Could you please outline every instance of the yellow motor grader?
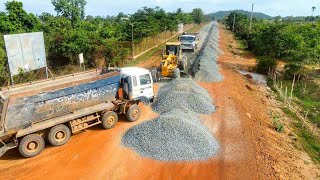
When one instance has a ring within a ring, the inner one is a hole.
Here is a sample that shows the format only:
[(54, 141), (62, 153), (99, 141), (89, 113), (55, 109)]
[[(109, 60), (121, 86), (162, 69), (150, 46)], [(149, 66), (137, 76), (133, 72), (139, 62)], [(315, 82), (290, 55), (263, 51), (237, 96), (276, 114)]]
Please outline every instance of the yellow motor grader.
[(163, 51), (162, 57), (162, 61), (160, 64), (161, 77), (165, 77), (176, 78), (180, 78), (180, 73), (188, 74), (187, 61), (187, 57), (183, 55), (182, 51), (181, 44), (180, 42), (167, 42)]

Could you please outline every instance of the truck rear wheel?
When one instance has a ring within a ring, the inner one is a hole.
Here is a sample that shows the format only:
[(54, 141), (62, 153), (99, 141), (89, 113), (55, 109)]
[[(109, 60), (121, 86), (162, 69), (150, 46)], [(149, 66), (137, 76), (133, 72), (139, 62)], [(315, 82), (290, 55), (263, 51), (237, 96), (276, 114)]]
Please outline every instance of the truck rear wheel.
[(118, 116), (115, 112), (111, 111), (106, 113), (105, 113), (102, 118), (101, 120), (102, 126), (106, 129), (110, 129), (114, 127), (118, 121)]
[(45, 144), (44, 140), (40, 135), (36, 134), (30, 134), (32, 135), (28, 135), (24, 137), (23, 137), (19, 145), (19, 151), (23, 157), (30, 158), (39, 155), (43, 150), (45, 146)]
[(140, 118), (141, 114), (141, 110), (140, 106), (139, 106), (136, 104), (135, 104), (131, 106), (130, 107), (128, 110), (126, 116), (127, 114), (127, 119), (131, 122), (137, 121)]
[(48, 134), (48, 141), (54, 146), (61, 146), (67, 143), (69, 140), (71, 136), (71, 132), (69, 128), (65, 125), (61, 124), (62, 125), (58, 125), (51, 128)]

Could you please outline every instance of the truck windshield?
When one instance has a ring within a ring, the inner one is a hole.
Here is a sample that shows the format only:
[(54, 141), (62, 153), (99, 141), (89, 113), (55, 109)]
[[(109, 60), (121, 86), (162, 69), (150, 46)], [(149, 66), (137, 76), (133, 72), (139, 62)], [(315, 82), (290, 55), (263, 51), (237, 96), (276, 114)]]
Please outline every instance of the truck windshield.
[(146, 85), (151, 84), (151, 78), (149, 74), (144, 75), (140, 76), (140, 85)]
[(188, 37), (182, 36), (180, 40), (183, 41), (194, 41), (196, 39), (193, 37)]

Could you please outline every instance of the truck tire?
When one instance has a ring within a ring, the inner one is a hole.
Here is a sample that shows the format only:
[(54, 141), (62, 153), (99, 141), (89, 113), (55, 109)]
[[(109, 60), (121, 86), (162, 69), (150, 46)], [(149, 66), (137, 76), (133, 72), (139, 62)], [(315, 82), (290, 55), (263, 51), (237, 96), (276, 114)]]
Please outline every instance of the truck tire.
[(61, 146), (67, 143), (69, 140), (71, 136), (71, 132), (69, 128), (65, 125), (61, 124), (62, 125), (58, 125), (51, 128), (48, 134), (48, 141), (49, 141), (51, 145), (56, 146)]
[(115, 127), (115, 126), (118, 121), (118, 116), (115, 112), (111, 111), (110, 112), (106, 112), (103, 116), (101, 120), (101, 121), (103, 128), (107, 129), (111, 129), (111, 128)]
[(43, 138), (40, 135), (36, 134), (31, 134), (22, 138), (19, 145), (19, 151), (23, 157), (30, 158), (39, 155), (43, 150), (45, 146), (45, 142)]
[(180, 72), (179, 68), (176, 68), (174, 71), (174, 78), (180, 78)]
[(131, 106), (130, 107), (127, 112), (126, 114), (128, 121), (132, 122), (136, 121), (140, 118), (141, 114), (141, 110), (140, 106), (139, 106), (136, 104), (135, 104)]

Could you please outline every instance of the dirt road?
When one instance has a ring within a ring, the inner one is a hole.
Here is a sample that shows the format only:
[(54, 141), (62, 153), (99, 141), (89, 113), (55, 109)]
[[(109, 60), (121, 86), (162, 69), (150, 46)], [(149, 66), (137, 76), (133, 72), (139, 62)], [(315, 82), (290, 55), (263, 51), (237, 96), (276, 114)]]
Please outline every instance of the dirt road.
[[(203, 162), (190, 162), (168, 163), (142, 158), (135, 152), (121, 145), (121, 135), (129, 128), (143, 121), (149, 120), (158, 116), (148, 107), (143, 107), (143, 114), (139, 122), (131, 123), (127, 122), (124, 117), (120, 115), (120, 121), (114, 129), (104, 130), (98, 126), (90, 129), (83, 133), (73, 136), (68, 144), (62, 147), (47, 147), (41, 155), (30, 159), (23, 159), (16, 150), (8, 152), (5, 156), (0, 159), (0, 179), (7, 179), (90, 179), (274, 179), (286, 177), (290, 179), (305, 178), (313, 178), (306, 171), (317, 173), (315, 167), (305, 154), (289, 149), (290, 141), (284, 141), (282, 135), (277, 134), (272, 128), (268, 112), (272, 103), (265, 95), (263, 88), (250, 83), (244, 76), (236, 72), (233, 66), (239, 64), (252, 66), (255, 59), (236, 56), (229, 50), (229, 43), (234, 39), (226, 30), (220, 29), (221, 38), (220, 47), (223, 52), (219, 59), (219, 64), (225, 81), (219, 83), (199, 83), (209, 91), (219, 110), (214, 114), (201, 117), (204, 123), (217, 138), (222, 146), (219, 155)], [(139, 66), (150, 67), (159, 64), (160, 58), (156, 56), (145, 62)], [(305, 162), (309, 162), (308, 166), (299, 166), (300, 161), (289, 160), (293, 158), (301, 158)], [(295, 151), (292, 153), (283, 154), (286, 150)], [(249, 83), (253, 90), (246, 88)]]

